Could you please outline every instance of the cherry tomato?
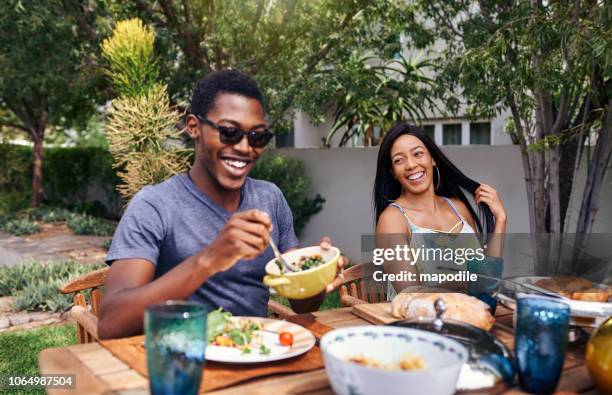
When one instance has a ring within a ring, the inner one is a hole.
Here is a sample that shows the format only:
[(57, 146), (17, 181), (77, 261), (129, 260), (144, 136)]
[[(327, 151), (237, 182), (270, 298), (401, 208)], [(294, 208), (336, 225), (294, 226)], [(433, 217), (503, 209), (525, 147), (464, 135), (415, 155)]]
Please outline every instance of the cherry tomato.
[(293, 335), (289, 332), (283, 332), (279, 333), (279, 341), (281, 345), (286, 346), (292, 346), (293, 342), (294, 342)]

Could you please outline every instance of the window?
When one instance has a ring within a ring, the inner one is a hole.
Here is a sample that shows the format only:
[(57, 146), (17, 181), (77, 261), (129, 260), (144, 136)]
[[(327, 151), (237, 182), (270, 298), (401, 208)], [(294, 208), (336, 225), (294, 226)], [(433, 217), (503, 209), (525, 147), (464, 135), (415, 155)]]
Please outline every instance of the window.
[(461, 124), (443, 124), (443, 145), (462, 145), (462, 137)]
[(435, 125), (423, 125), (422, 127), (426, 135), (427, 134), (434, 142), (435, 140)]
[(482, 122), (478, 123), (470, 123), (470, 144), (478, 144), (491, 145), (491, 126), (489, 122)]
[(293, 147), (294, 145), (295, 134), (293, 130), (289, 131), (285, 131), (287, 132), (280, 131), (276, 134), (275, 135), (275, 146), (278, 147)]

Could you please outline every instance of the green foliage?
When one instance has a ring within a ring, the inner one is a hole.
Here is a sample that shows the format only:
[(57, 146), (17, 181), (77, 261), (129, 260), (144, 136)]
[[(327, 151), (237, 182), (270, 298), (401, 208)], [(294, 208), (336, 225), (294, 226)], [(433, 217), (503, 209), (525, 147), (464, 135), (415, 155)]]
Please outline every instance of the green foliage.
[(75, 126), (86, 121), (91, 113), (95, 112), (95, 104), (100, 98), (100, 85), (103, 81), (95, 68), (96, 46), (90, 46), (96, 38), (88, 35), (93, 30), (83, 31), (85, 27), (93, 28), (87, 23), (94, 23), (84, 16), (80, 7), (67, 7), (61, 0), (40, 0), (30, 1), (25, 4), (19, 0), (5, 0), (0, 15), (0, 29), (3, 33), (0, 38), (0, 106), (10, 109), (22, 125), (27, 128), (32, 123), (41, 121), (53, 125)]
[(59, 288), (69, 280), (99, 268), (104, 265), (84, 265), (77, 262), (62, 261), (60, 262), (34, 262), (6, 267), (0, 267), (0, 296), (14, 296), (14, 306), (19, 310), (65, 311), (72, 305), (71, 295), (64, 295), (59, 293)]
[[(43, 203), (47, 205), (66, 208), (71, 210), (85, 212), (95, 215), (116, 218), (121, 204), (119, 195), (115, 190), (115, 186), (120, 181), (112, 168), (112, 157), (103, 147), (78, 147), (68, 148), (58, 147), (44, 149), (43, 155), (45, 159), (44, 169), (45, 177), (43, 183)], [(7, 144), (0, 144), (0, 163), (6, 164), (0, 168), (0, 215), (16, 212), (28, 206), (31, 192), (32, 172), (31, 163), (33, 154), (31, 147), (18, 146)], [(99, 194), (104, 196), (103, 203), (88, 200), (91, 188), (95, 188)], [(37, 221), (41, 219), (34, 217)]]
[(22, 211), (18, 213), (18, 216), (27, 217), (28, 219), (42, 222), (47, 223), (56, 223), (65, 222), (69, 220), (74, 214), (68, 210), (62, 208), (50, 207), (46, 206), (42, 206), (32, 209), (27, 209)]
[(117, 225), (113, 222), (85, 214), (73, 212), (62, 208), (58, 208), (43, 206), (33, 209), (26, 209), (0, 217), (0, 228), (7, 232), (17, 236), (36, 233), (40, 230), (38, 222), (47, 223), (53, 223), (66, 222), (68, 227), (73, 230), (75, 234), (80, 235), (112, 236)]
[(291, 118), (291, 111), (297, 109), (305, 110), (314, 119), (322, 121), (331, 106), (350, 86), (336, 84), (338, 76), (346, 75), (347, 60), (351, 57), (375, 56), (385, 61), (393, 58), (401, 48), (400, 39), (404, 33), (421, 28), (413, 5), (403, 0), (319, 0), (297, 1), (233, 0), (182, 1), (168, 0), (160, 8), (155, 1), (144, 1), (122, 9), (123, 15), (137, 15), (147, 24), (155, 26), (155, 41), (161, 78), (168, 83), (169, 92), (173, 102), (186, 103), (192, 91), (193, 83), (209, 71), (230, 68), (238, 69), (254, 76), (263, 91), (272, 124), (277, 132), (284, 131)]
[[(609, 55), (612, 51), (612, 14), (603, 2), (546, 2), (536, 5), (524, 0), (507, 3), (490, 0), (479, 3), (479, 7), (467, 7), (463, 1), (419, 1), (419, 12), (431, 21), (430, 37), (447, 43), (437, 60), (440, 70), (438, 78), (442, 95), (451, 111), (458, 111), (460, 103), (457, 99), (457, 92), (462, 92), (473, 115), (492, 116), (513, 105), (523, 119), (532, 117), (536, 107), (535, 94), (542, 90), (551, 91), (555, 105), (559, 107), (562, 90), (568, 89), (573, 97), (579, 98), (586, 93), (602, 87), (612, 74), (612, 62)], [(461, 23), (452, 26), (449, 22), (460, 18)]]
[(317, 213), (321, 210), (325, 200), (322, 196), (318, 194), (313, 198), (309, 197), (310, 179), (306, 176), (303, 162), (294, 158), (288, 158), (280, 156), (264, 155), (250, 173), (250, 177), (269, 181), (277, 185), (283, 193), (292, 211), (295, 231), (298, 235), (311, 216)]
[(109, 144), (109, 149), (115, 160), (114, 167), (119, 169), (118, 174), (123, 183), (117, 187), (121, 195), (128, 200), (136, 193), (146, 185), (159, 183), (173, 175), (180, 173), (188, 168), (190, 150), (174, 145), (168, 145), (169, 140), (178, 138), (182, 132), (175, 127), (180, 121), (180, 114), (172, 109), (164, 86), (155, 85), (144, 95), (133, 97), (122, 96), (114, 100), (109, 115), (109, 121), (106, 131)]
[[(0, 15), (0, 122), (0, 126), (10, 128), (12, 133), (17, 130), (31, 140), (38, 147), (42, 147), (46, 135), (69, 129), (83, 129), (97, 110), (97, 106), (105, 101), (104, 79), (98, 65), (99, 47), (97, 43), (98, 35), (104, 31), (97, 23), (105, 19), (100, 11), (104, 2), (90, 2), (86, 5), (58, 0), (5, 0)], [(42, 196), (42, 158), (29, 162), (35, 166), (31, 205), (39, 206)], [(13, 201), (15, 195), (11, 195), (8, 200)]]
[(156, 84), (159, 77), (159, 71), (153, 54), (154, 46), (154, 33), (151, 28), (144, 26), (141, 20), (136, 18), (124, 21), (119, 21), (116, 25), (111, 38), (105, 39), (102, 45), (103, 54), (109, 64), (108, 74), (115, 88), (120, 95), (130, 97), (144, 95)]
[(433, 106), (431, 99), (425, 94), (426, 90), (433, 85), (433, 80), (425, 76), (425, 70), (431, 67), (431, 63), (427, 61), (409, 61), (402, 54), (389, 61), (383, 62), (370, 56), (350, 59), (342, 70), (343, 74), (339, 72), (334, 82), (339, 86), (346, 87), (335, 96), (334, 122), (332, 128), (325, 141), (325, 146), (329, 147), (332, 137), (342, 128), (346, 128), (338, 146), (343, 146), (354, 136), (362, 138), (366, 145), (375, 145), (379, 142), (374, 137), (374, 128), (378, 127), (381, 131), (380, 137), (396, 123), (407, 118), (417, 124), (425, 115), (424, 108)]
[[(19, 375), (40, 375), (41, 373), (39, 368), (38, 357), (41, 351), (50, 348), (63, 347), (75, 344), (77, 343), (76, 332), (76, 324), (72, 323), (58, 325), (27, 330), (22, 330), (4, 333), (0, 333), (0, 376), (5, 377)], [(8, 392), (13, 395), (34, 394), (45, 394), (44, 389), (34, 390), (24, 390), (12, 390)]]
[(4, 219), (0, 219), (0, 226), (2, 230), (9, 233), (17, 236), (33, 234), (39, 232), (40, 228), (38, 224), (34, 222), (27, 218), (18, 218), (6, 219), (2, 218)]
[(100, 219), (92, 216), (81, 214), (72, 214), (67, 221), (67, 225), (78, 235), (112, 236), (116, 228), (116, 224), (111, 222)]
[(127, 201), (145, 185), (158, 183), (185, 170), (189, 163), (189, 151), (170, 142), (174, 139), (179, 139), (182, 132), (176, 128), (182, 115), (171, 106), (165, 85), (157, 83), (157, 61), (153, 52), (153, 31), (137, 19), (118, 22), (111, 37), (103, 42), (103, 52), (109, 64), (107, 72), (120, 96), (113, 101), (109, 114), (106, 134), (110, 151), (114, 158), (114, 166), (123, 182), (117, 189)]

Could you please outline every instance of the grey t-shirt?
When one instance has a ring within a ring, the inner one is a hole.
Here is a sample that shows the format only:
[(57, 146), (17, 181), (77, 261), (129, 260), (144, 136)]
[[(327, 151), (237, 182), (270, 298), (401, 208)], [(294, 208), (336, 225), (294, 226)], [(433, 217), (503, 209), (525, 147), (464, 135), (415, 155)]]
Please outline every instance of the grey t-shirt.
[[(217, 204), (205, 194), (183, 172), (157, 185), (144, 187), (130, 202), (116, 230), (106, 259), (107, 263), (120, 259), (141, 258), (152, 262), (156, 267), (155, 277), (159, 277), (183, 261), (199, 252), (213, 241), (232, 214)], [(241, 260), (228, 270), (215, 274), (202, 284), (190, 298), (203, 303), (210, 309), (221, 307), (235, 315), (266, 316), (269, 290), (262, 282), (265, 264), (274, 256), (270, 247), (253, 260)], [(271, 235), (282, 252), (297, 246), (298, 241), (294, 231), (292, 213), (281, 191), (273, 183), (247, 178), (242, 190), (242, 198), (238, 211), (257, 209), (268, 213), (274, 226)]]

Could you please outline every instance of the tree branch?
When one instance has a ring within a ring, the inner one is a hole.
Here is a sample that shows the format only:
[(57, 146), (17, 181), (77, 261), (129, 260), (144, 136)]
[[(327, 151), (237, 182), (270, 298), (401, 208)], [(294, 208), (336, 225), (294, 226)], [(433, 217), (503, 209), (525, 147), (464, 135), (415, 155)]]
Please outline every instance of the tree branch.
[(30, 130), (25, 126), (20, 124), (18, 124), (11, 122), (0, 122), (0, 126), (5, 126), (14, 128), (19, 129), (26, 132), (26, 133), (30, 134)]
[(133, 0), (134, 5), (137, 11), (142, 14), (146, 16), (146, 19), (156, 24), (164, 26), (168, 24), (157, 16), (155, 11), (149, 6), (150, 2), (146, 2), (141, 0)]
[[(201, 29), (184, 29), (188, 22), (179, 20), (175, 7), (173, 5), (171, 0), (157, 0), (167, 21), (168, 26), (175, 31), (176, 31), (181, 40), (179, 44), (189, 63), (194, 69), (204, 68), (206, 60), (207, 63), (206, 54), (200, 49), (200, 41), (201, 37), (199, 35)], [(190, 27), (194, 27), (192, 23)]]
[(252, 21), (252, 27), (253, 27), (252, 31), (253, 35), (256, 31), (259, 23), (263, 15), (263, 12), (265, 8), (266, 2), (267, 4), (266, 0), (259, 0), (257, 6), (256, 12)]
[[(315, 54), (310, 58), (304, 70), (301, 71), (295, 85), (284, 101), (280, 108), (282, 109), (278, 113), (277, 118), (273, 120), (270, 127), (273, 127), (282, 117), (285, 112), (291, 105), (297, 93), (306, 79), (314, 69), (327, 55), (331, 50), (339, 41), (339, 35), (335, 37), (331, 37), (327, 43)], [(339, 27), (338, 31), (344, 31), (356, 16), (364, 10), (362, 9), (355, 9), (350, 14), (346, 15)]]
[[(253, 59), (252, 66), (250, 70), (252, 74), (257, 74), (269, 59), (274, 59), (278, 51), (280, 42), (279, 38), (277, 38), (268, 42), (267, 50), (263, 51), (265, 56), (257, 62), (257, 60)], [(285, 27), (293, 15), (298, 0), (290, 0), (287, 4), (287, 8), (284, 13), (279, 27), (279, 31), (286, 31)], [(262, 4), (265, 2), (262, 0), (259, 4), (256, 17), (259, 21), (262, 15), (258, 14), (263, 10)], [(285, 45), (289, 45), (289, 42), (285, 40)], [(256, 29), (254, 26), (253, 35)], [(262, 10), (258, 9), (262, 7)]]
[(568, 85), (564, 85), (561, 92), (560, 103), (556, 118), (554, 123), (551, 128), (550, 133), (554, 135), (558, 135), (562, 127), (567, 119), (568, 114), (569, 102), (569, 90), (567, 86)]

